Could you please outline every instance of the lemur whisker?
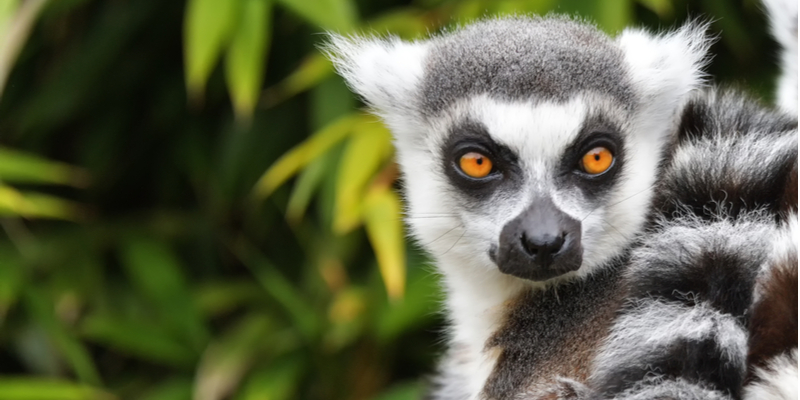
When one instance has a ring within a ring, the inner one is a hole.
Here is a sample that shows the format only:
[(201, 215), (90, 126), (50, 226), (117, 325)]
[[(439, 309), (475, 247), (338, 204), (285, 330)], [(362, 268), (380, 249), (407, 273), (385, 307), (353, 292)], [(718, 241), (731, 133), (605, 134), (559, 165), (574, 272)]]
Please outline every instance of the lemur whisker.
[(463, 223), (462, 225), (458, 225), (448, 230), (442, 234), (432, 241), (426, 244), (425, 246), (428, 246), (436, 242), (454, 230), (460, 227), (463, 227)]
[(465, 229), (461, 236), (452, 244), (449, 249), (440, 255), (445, 255), (456, 246), (457, 243), (463, 238), (467, 231), (466, 229)]

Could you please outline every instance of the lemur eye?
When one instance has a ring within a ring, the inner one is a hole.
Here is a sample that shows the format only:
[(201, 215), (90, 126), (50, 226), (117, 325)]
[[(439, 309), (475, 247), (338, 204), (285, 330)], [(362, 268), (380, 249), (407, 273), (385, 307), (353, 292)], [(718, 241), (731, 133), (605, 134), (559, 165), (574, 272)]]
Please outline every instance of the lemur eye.
[(492, 170), (492, 161), (487, 157), (482, 154), (475, 152), (470, 152), (461, 156), (459, 163), (460, 168), (467, 176), (474, 178), (482, 178), (487, 176)]
[(610, 168), (614, 159), (614, 157), (610, 150), (604, 147), (596, 147), (586, 153), (581, 160), (581, 168), (588, 174), (596, 175), (604, 172)]

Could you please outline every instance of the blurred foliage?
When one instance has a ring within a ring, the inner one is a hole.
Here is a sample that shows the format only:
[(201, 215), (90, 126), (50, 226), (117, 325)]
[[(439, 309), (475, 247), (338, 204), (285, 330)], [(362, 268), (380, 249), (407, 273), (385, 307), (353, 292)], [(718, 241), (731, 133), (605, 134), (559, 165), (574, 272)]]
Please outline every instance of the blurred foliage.
[(735, 82), (768, 99), (775, 73), (775, 44), (768, 38), (757, 0), (615, 0), (599, 2), (575, 0), (192, 0), (186, 3), (156, 0), (0, 0), (0, 321), (0, 399), (238, 399), (418, 399), (441, 344), (442, 320), (437, 311), (441, 295), (427, 259), (404, 241), (389, 132), (373, 117), (367, 116), (318, 50), (324, 31), (393, 33), (410, 39), (486, 15), (554, 11), (584, 15), (612, 34), (631, 24), (663, 29), (700, 14), (714, 18), (713, 31), (720, 32), (710, 73), (720, 81)]

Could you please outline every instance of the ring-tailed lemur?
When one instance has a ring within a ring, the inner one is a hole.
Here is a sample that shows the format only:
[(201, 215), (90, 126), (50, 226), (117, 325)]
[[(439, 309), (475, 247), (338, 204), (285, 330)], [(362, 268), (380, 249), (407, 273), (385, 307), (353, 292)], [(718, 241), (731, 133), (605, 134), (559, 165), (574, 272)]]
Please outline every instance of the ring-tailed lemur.
[(614, 40), (587, 23), (561, 16), (490, 19), (422, 42), (332, 35), (329, 52), (348, 84), (367, 101), (394, 133), (398, 162), (403, 172), (408, 222), (415, 238), (435, 258), (447, 292), (446, 304), (451, 323), (449, 353), (441, 366), (433, 399), (509, 399), (532, 388), (547, 388), (557, 375), (582, 380), (620, 302), (620, 271), (645, 224), (657, 171), (676, 129), (679, 111), (703, 79), (701, 70), (709, 43), (702, 24), (693, 23), (663, 36), (629, 28)]
[[(687, 116), (711, 119), (712, 133), (717, 124), (771, 130), (777, 126), (785, 131), (784, 119), (737, 104), (738, 95), (729, 100), (709, 102), (704, 110), (702, 98), (687, 108), (677, 149), (667, 146), (674, 130), (673, 118), (691, 90), (698, 86), (706, 44), (702, 31), (695, 24), (673, 34), (657, 37), (629, 30), (613, 41), (586, 25), (560, 17), (485, 21), (477, 25), (421, 43), (334, 37), (332, 52), (344, 77), (365, 98), (395, 131), (398, 159), (405, 175), (410, 221), (416, 237), (436, 257), (448, 290), (448, 306), (453, 324), (450, 355), (443, 365), (435, 399), (478, 399), (546, 396), (556, 375), (580, 380), (586, 379), (588, 367), (622, 300), (623, 286), (635, 281), (636, 265), (647, 265), (647, 250), (660, 243), (667, 245), (692, 229), (701, 229), (693, 238), (717, 235), (720, 242), (735, 240), (735, 229), (755, 227), (749, 233), (763, 234), (764, 213), (743, 218), (735, 228), (724, 226), (732, 221), (718, 217), (720, 225), (706, 228), (701, 219), (686, 217), (696, 210), (688, 208), (683, 219), (671, 215), (693, 204), (680, 202), (698, 193), (682, 189), (668, 200), (682, 206), (670, 211), (662, 207), (657, 230), (635, 251), (631, 272), (621, 281), (622, 271), (647, 213), (654, 175), (668, 149), (676, 150), (671, 172), (693, 136)], [(613, 354), (615, 344), (627, 353), (645, 355), (650, 348), (644, 343), (626, 341), (627, 336), (608, 341), (598, 358)], [(784, 175), (770, 175), (771, 163), (754, 163), (746, 156), (742, 171), (765, 172), (757, 177), (770, 178), (761, 187), (776, 184), (785, 191)], [(680, 398), (716, 393), (687, 391), (680, 378), (657, 386)], [(690, 309), (692, 317), (715, 328), (724, 321), (699, 305)], [(597, 396), (603, 371), (616, 372), (613, 367), (595, 368), (590, 390), (579, 385), (570, 388)], [(714, 152), (694, 154), (694, 161), (716, 156), (720, 163), (708, 167), (713, 177), (714, 166), (731, 167), (724, 164), (726, 150), (718, 145)], [(681, 372), (709, 373), (712, 381), (716, 367), (728, 365), (727, 360), (712, 360), (710, 372), (690, 365)], [(650, 314), (625, 314), (615, 325), (612, 339), (625, 326), (624, 316), (633, 315), (630, 323), (645, 321)], [(695, 347), (668, 355), (703, 361)], [(624, 376), (643, 390), (656, 386), (648, 385), (647, 376)], [(630, 291), (625, 310), (642, 311), (629, 302), (650, 293)], [(777, 163), (797, 158), (779, 145)], [(729, 115), (714, 115), (714, 106), (739, 110)], [(610, 395), (630, 389), (620, 386), (598, 392)], [(756, 279), (744, 272), (740, 286), (745, 287)], [(681, 291), (676, 280), (657, 287)], [(778, 192), (747, 191), (749, 196), (768, 196)], [(625, 395), (649, 397), (656, 392), (642, 391)], [(764, 255), (740, 255), (764, 263)], [(741, 382), (721, 382), (740, 391)], [(707, 194), (718, 195), (714, 180)], [(671, 313), (654, 324), (671, 322)], [(679, 184), (704, 184), (672, 179)], [(705, 264), (689, 265), (702, 272)], [(660, 338), (648, 329), (639, 332)], [(744, 203), (749, 208), (767, 203)]]

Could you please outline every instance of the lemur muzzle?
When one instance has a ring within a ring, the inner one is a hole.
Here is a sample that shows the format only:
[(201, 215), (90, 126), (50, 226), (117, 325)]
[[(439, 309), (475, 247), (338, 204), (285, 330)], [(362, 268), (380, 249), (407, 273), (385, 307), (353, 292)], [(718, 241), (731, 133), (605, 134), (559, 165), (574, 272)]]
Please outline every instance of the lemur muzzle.
[(501, 232), (498, 247), (493, 250), (492, 258), (497, 264), (501, 272), (529, 280), (546, 280), (580, 268), (582, 260), (581, 231), (581, 222), (571, 217), (556, 207), (549, 197), (535, 199), (527, 209), (505, 225)]

